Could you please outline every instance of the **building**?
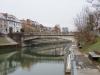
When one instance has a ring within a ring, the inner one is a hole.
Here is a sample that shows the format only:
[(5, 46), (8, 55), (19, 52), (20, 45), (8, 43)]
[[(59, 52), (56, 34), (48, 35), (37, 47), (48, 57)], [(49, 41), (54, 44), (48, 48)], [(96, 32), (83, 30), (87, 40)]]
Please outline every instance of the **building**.
[(62, 29), (62, 33), (68, 33), (68, 27), (63, 27)]
[(36, 26), (39, 24), (35, 21), (33, 21), (29, 19), (25, 19), (27, 20), (20, 20), (21, 22), (22, 27), (25, 33), (26, 33), (39, 32), (39, 26)]
[(20, 31), (22, 27), (19, 19), (17, 18), (13, 15), (11, 15), (7, 13), (0, 13), (0, 33), (7, 34), (11, 32), (13, 33), (17, 32), (21, 32)]
[(57, 24), (53, 27), (52, 32), (52, 33), (56, 34), (60, 34), (61, 33), (61, 29), (60, 25)]
[(44, 26), (36, 21), (33, 21), (29, 19), (25, 19), (27, 20), (21, 20), (22, 28), (23, 28), (25, 33), (33, 33), (33, 32), (38, 34), (44, 32), (46, 32), (47, 28), (47, 27)]

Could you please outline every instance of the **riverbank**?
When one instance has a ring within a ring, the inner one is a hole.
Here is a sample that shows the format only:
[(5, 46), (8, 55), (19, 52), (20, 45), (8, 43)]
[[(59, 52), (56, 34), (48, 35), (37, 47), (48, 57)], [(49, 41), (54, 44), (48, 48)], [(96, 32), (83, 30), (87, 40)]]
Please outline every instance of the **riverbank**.
[[(97, 63), (97, 65), (89, 59), (87, 55), (85, 54), (87, 53), (80, 52), (79, 47), (78, 49), (77, 45), (73, 45), (69, 48), (72, 50), (73, 50), (74, 57), (74, 61), (77, 63), (75, 64), (76, 66), (76, 70), (75, 70), (77, 74), (78, 75), (100, 75), (100, 70), (98, 66), (99, 66)], [(72, 68), (75, 68), (75, 65), (74, 67)]]
[[(87, 47), (82, 48), (84, 49), (79, 50), (86, 55), (87, 57), (89, 52), (93, 52), (93, 51), (97, 53), (100, 53), (100, 37), (99, 37), (95, 40), (97, 40), (94, 44), (88, 45), (87, 46)], [(98, 59), (92, 60), (92, 62), (99, 70), (100, 72), (100, 58), (96, 58)]]
[(91, 51), (99, 51), (100, 53), (100, 37), (98, 37), (97, 36), (96, 41), (95, 43), (86, 45), (82, 47), (83, 48), (79, 50), (82, 51), (80, 52), (87, 53)]
[(9, 48), (15, 47), (19, 44), (7, 36), (0, 36), (0, 48), (6, 48), (10, 47)]

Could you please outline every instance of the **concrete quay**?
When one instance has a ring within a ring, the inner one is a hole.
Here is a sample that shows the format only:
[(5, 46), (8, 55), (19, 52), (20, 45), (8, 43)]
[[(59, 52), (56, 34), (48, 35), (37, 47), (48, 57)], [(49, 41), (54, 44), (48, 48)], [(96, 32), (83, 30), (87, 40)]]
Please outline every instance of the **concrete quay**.
[[(71, 56), (73, 55), (74, 55), (73, 59), (72, 57), (69, 59), (72, 60), (74, 60), (70, 62), (72, 63), (69, 64), (71, 64), (70, 73), (65, 70), (65, 75), (100, 75), (100, 70), (98, 68), (87, 56), (80, 52), (76, 44), (76, 41), (73, 41), (73, 42), (69, 48), (69, 51), (73, 51), (72, 52)], [(65, 67), (68, 67), (67, 66), (68, 63), (65, 63)], [(75, 61), (74, 65), (73, 67), (72, 62), (73, 62), (74, 61)], [(68, 50), (68, 49), (67, 48), (67, 50)], [(66, 56), (66, 58), (67, 58), (67, 57)], [(67, 59), (66, 60), (67, 62)], [(65, 68), (65, 69), (66, 69), (66, 68)]]
[(76, 64), (77, 69), (76, 67), (77, 75), (100, 75), (100, 72), (96, 65), (93, 64), (91, 60), (90, 61), (88, 57), (84, 55), (79, 51), (78, 50), (77, 46), (72, 48), (74, 49), (74, 52)]
[[(1, 48), (7, 48), (10, 47), (10, 48), (14, 47), (12, 48), (17, 47), (18, 43), (13, 40), (7, 36), (4, 36), (0, 37), (0, 38), (4, 40), (1, 40), (0, 47)], [(3, 43), (3, 41), (4, 41), (4, 42)]]

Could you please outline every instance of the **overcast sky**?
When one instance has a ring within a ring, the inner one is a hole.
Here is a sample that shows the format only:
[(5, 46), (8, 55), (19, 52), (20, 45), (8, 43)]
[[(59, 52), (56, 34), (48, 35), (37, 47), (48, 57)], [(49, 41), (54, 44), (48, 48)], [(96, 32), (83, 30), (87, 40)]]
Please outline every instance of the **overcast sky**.
[(0, 0), (0, 12), (4, 12), (15, 15), (16, 17), (20, 19), (24, 19), (28, 18), (33, 20), (50, 27), (55, 25), (56, 24), (60, 24), (61, 27), (67, 27), (71, 30), (74, 30), (73, 19), (81, 10), (85, 5), (86, 0)]

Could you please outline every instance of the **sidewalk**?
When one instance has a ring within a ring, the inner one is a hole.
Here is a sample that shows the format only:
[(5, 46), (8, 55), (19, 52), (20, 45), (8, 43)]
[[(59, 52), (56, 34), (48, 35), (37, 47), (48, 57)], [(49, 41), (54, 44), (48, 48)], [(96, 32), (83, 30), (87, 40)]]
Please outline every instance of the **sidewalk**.
[(89, 60), (87, 56), (83, 55), (78, 49), (77, 45), (72, 45), (71, 47), (74, 51), (73, 50), (75, 57), (76, 65), (77, 69), (77, 73), (79, 73), (76, 75), (100, 75), (100, 72), (96, 66)]

